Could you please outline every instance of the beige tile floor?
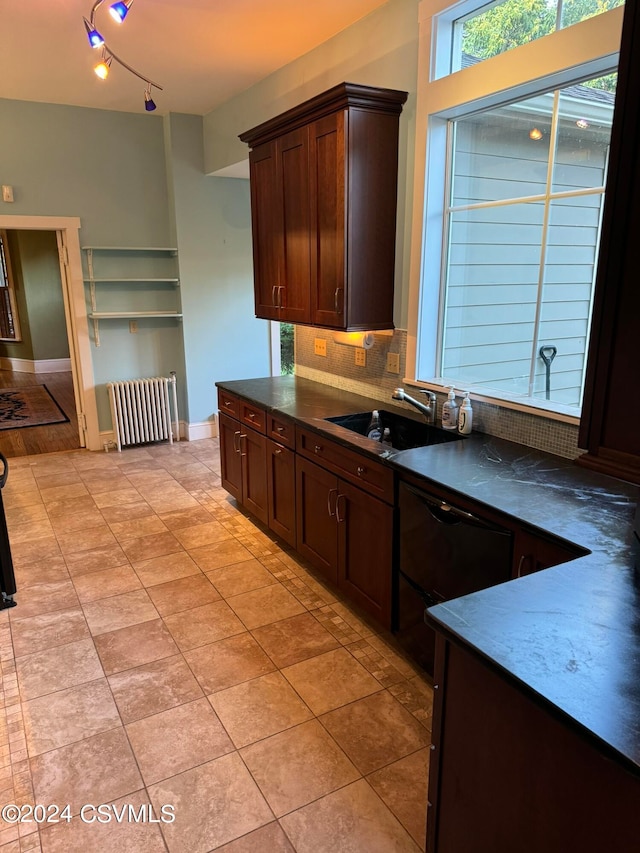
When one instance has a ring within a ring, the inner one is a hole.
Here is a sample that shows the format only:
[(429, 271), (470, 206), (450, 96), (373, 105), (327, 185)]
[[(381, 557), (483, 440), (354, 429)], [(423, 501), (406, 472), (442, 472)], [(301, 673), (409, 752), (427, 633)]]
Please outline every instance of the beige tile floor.
[[(380, 634), (282, 546), (244, 515), (220, 485), (218, 442), (209, 440), (105, 454), (76, 451), (10, 460), (10, 477), (3, 494), (18, 583), (17, 608), (0, 613), (0, 803), (69, 807), (71, 819), (53, 823), (0, 823), (0, 852), (192, 853), (219, 850), (229, 853), (385, 853), (424, 850), (432, 696), (430, 686), (397, 651), (390, 636)], [(115, 813), (159, 817), (167, 804), (174, 808), (175, 822), (115, 821)], [(111, 804), (110, 822), (97, 823), (94, 811), (80, 811), (86, 805)]]

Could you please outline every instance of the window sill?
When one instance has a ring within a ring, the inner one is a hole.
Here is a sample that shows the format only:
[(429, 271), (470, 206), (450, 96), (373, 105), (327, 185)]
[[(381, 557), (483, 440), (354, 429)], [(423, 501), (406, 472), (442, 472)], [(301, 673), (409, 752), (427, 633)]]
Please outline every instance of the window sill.
[[(520, 398), (505, 395), (499, 397), (483, 391), (477, 391), (472, 387), (460, 389), (456, 387), (457, 395), (462, 396), (461, 392), (469, 391), (472, 402), (476, 401), (506, 409), (517, 411), (551, 420), (578, 426), (580, 422), (580, 415), (575, 413), (575, 408), (556, 404), (551, 410), (550, 401), (529, 399), (525, 402)], [(404, 383), (418, 388), (422, 388), (445, 394), (451, 385), (444, 380), (433, 379), (425, 381), (405, 378)]]

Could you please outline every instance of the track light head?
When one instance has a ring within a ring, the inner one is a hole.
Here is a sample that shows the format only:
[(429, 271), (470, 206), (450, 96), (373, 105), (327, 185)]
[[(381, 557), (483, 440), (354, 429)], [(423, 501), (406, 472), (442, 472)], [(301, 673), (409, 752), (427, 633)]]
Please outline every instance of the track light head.
[(101, 60), (94, 68), (94, 72), (99, 78), (104, 80), (108, 77), (112, 60), (112, 55), (103, 55)]
[(104, 43), (104, 38), (86, 18), (83, 18), (84, 24), (89, 42), (92, 48), (101, 47)]
[(144, 95), (145, 109), (147, 111), (156, 111), (156, 105), (151, 96), (151, 87), (148, 87), (145, 91)]
[(109, 9), (110, 14), (118, 23), (122, 23), (125, 19), (132, 4), (133, 0), (123, 0), (123, 2), (116, 2), (111, 5)]

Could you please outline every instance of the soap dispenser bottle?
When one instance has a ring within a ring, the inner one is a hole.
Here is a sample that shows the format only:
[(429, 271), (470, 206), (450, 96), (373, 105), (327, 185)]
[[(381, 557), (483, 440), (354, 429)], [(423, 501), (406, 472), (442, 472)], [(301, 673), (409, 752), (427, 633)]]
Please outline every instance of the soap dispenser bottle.
[(467, 435), (471, 433), (472, 429), (472, 425), (473, 415), (471, 403), (469, 396), (469, 392), (465, 392), (465, 396), (459, 411), (458, 420), (458, 429), (461, 434)]
[(375, 441), (381, 441), (382, 435), (382, 428), (378, 409), (372, 412), (372, 417), (366, 432), (367, 437)]
[(444, 402), (442, 409), (442, 428), (450, 430), (456, 430), (458, 423), (458, 407), (455, 401), (455, 395), (454, 386), (449, 386), (448, 400)]

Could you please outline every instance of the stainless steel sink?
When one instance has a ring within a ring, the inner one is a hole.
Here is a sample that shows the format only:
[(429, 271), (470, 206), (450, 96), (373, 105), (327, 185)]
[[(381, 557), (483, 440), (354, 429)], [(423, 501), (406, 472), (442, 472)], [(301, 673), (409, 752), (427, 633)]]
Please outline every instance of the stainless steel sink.
[[(392, 412), (380, 409), (379, 412), (382, 428), (389, 428), (392, 447), (396, 450), (403, 450), (459, 440), (463, 437), (456, 433)], [(324, 419), (359, 434), (365, 436), (372, 416), (371, 411), (353, 414), (331, 417)]]

